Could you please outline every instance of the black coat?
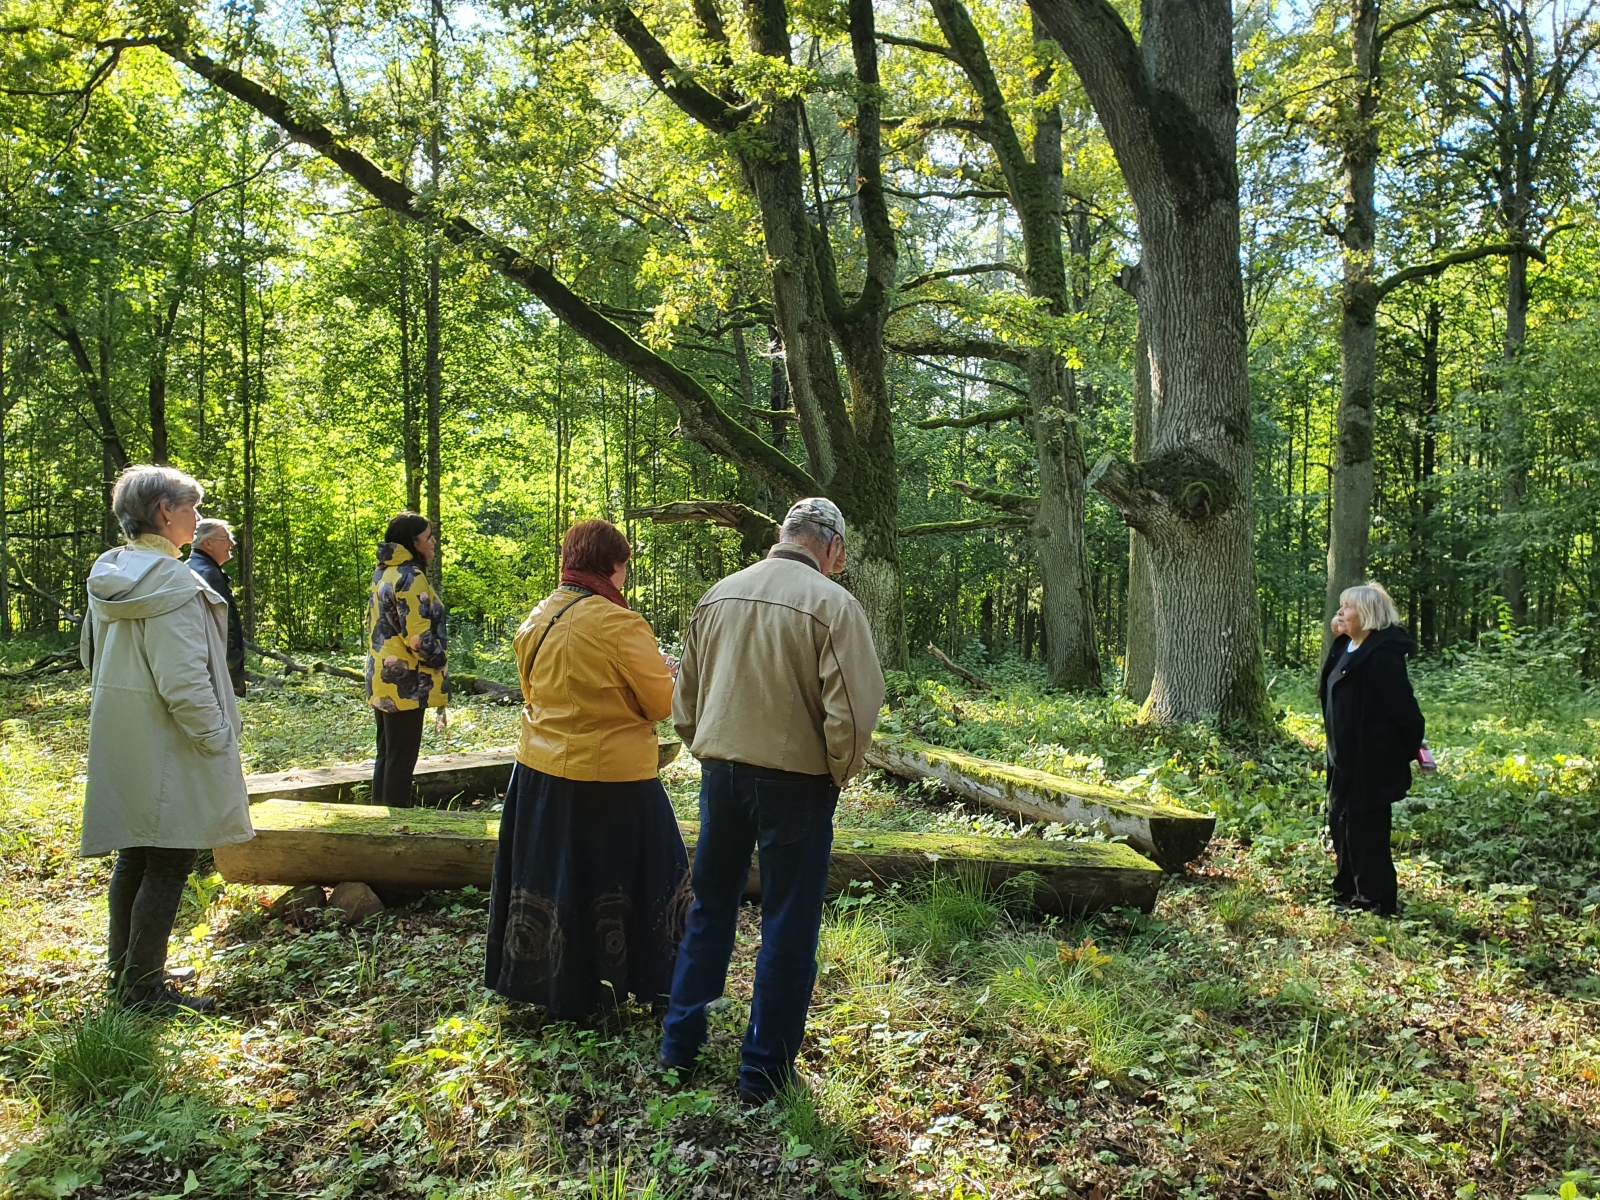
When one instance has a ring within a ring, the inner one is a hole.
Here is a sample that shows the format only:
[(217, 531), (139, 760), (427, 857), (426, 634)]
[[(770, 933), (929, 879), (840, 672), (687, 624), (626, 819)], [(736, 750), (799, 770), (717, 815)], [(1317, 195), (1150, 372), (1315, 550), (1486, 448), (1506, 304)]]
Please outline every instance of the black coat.
[[(1425, 724), (1406, 672), (1405, 658), (1415, 647), (1405, 631), (1393, 627), (1372, 632), (1353, 653), (1345, 653), (1350, 639), (1343, 635), (1335, 639), (1321, 673), (1319, 688), (1329, 748), (1329, 758), (1340, 783), (1353, 797), (1366, 797), (1375, 801), (1396, 799), (1411, 786), (1410, 766), (1425, 735)], [(1333, 678), (1330, 706), (1329, 679)]]
[(221, 566), (202, 550), (196, 548), (191, 553), (188, 563), (191, 570), (200, 577), (227, 602), (227, 665), (235, 694), (242, 697), (245, 693), (245, 649), (241, 622), (229, 579)]

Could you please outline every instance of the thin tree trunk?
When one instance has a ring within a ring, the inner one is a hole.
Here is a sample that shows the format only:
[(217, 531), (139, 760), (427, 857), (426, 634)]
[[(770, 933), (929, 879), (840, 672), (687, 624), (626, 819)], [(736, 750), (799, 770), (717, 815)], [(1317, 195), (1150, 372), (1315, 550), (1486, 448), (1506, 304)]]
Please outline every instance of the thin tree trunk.
[[(256, 629), (256, 595), (255, 580), (256, 538), (256, 447), (253, 393), (250, 378), (251, 363), (248, 300), (247, 227), (246, 212), (247, 188), (241, 183), (237, 195), (238, 273), (237, 314), (239, 333), (240, 369), (237, 396), (241, 425), (243, 450), (243, 511), (238, 547), (239, 551), (240, 613), (245, 635), (254, 638)], [(241, 150), (247, 145), (241, 137)]]
[[(1502, 595), (1510, 609), (1512, 624), (1519, 629), (1527, 624), (1526, 565), (1521, 546), (1523, 539), (1520, 523), (1528, 479), (1519, 384), (1509, 378), (1502, 384), (1499, 438), (1502, 462), (1500, 579)], [(1509, 364), (1516, 359), (1526, 338), (1528, 305), (1528, 255), (1522, 251), (1508, 256), (1504, 360)], [(1513, 238), (1526, 232), (1513, 228)]]
[(9, 501), (9, 485), (7, 451), (7, 421), (12, 404), (9, 392), (11, 381), (8, 371), (8, 349), (5, 326), (0, 323), (0, 637), (9, 639), (13, 633), (9, 576), (10, 572), (8, 507)]
[(402, 404), (402, 441), (405, 477), (406, 509), (418, 512), (422, 506), (423, 471), (422, 458), (422, 440), (420, 435), (412, 349), (414, 318), (411, 306), (409, 256), (405, 251), (404, 236), (402, 234), (399, 261), (400, 272), (397, 298), (400, 339), (400, 385)]
[[(1101, 684), (1084, 524), (1086, 470), (1077, 417), (1077, 393), (1064, 359), (1048, 347), (1029, 350), (1026, 363), (1034, 438), (1040, 472), (1040, 501), (1033, 529), (1043, 585), (1042, 613), (1048, 674), (1053, 686), (1095, 689)], [(998, 157), (1012, 204), (1022, 226), (1026, 282), (1030, 295), (1044, 299), (1052, 316), (1064, 316), (1071, 308), (1062, 244), (1062, 123), (1059, 105), (1051, 101), (1053, 68), (1047, 66), (1034, 75), (1034, 133), (1031, 158), (1024, 150), (983, 41), (962, 0), (933, 0), (933, 10), (952, 52), (980, 101), (983, 117), (981, 134)], [(1004, 220), (997, 236), (996, 259), (1004, 257)], [(1035, 21), (1035, 41), (1048, 38)]]
[(1434, 525), (1434, 513), (1437, 501), (1434, 491), (1437, 460), (1439, 401), (1439, 346), (1442, 322), (1441, 304), (1435, 299), (1429, 302), (1426, 312), (1422, 362), (1421, 433), (1421, 464), (1419, 484), (1421, 519), (1417, 537), (1422, 547), (1421, 594), (1419, 628), (1421, 645), (1427, 649), (1437, 648), (1439, 641), (1436, 599), (1437, 595), (1436, 566), (1441, 557)]
[(1341, 234), (1342, 251), (1341, 394), (1337, 415), (1326, 588), (1323, 610), (1322, 642), (1324, 651), (1332, 635), (1328, 623), (1338, 607), (1341, 592), (1365, 580), (1375, 480), (1373, 448), (1376, 369), (1376, 317), (1379, 297), (1374, 272), (1376, 222), (1375, 181), (1378, 153), (1378, 0), (1352, 0), (1350, 19), (1354, 81), (1351, 126), (1343, 143), (1344, 225)]
[[(1154, 603), (1149, 561), (1149, 549), (1143, 534), (1136, 528), (1129, 527), (1129, 574), (1123, 691), (1127, 698), (1141, 705), (1148, 699), (1155, 668)], [(1141, 319), (1137, 324), (1134, 356), (1133, 457), (1136, 462), (1147, 459), (1151, 440), (1152, 408), (1149, 348)]]
[[(430, 581), (442, 596), (444, 543), (441, 515), (441, 467), (442, 459), (440, 417), (442, 378), (440, 334), (440, 263), (442, 243), (431, 221), (427, 239), (427, 274), (425, 306), (425, 368), (427, 459), (427, 516), (438, 544), (430, 571)], [(438, 31), (442, 15), (440, 0), (431, 0), (430, 43), (430, 121), (427, 140), (430, 180), (434, 194), (438, 194), (442, 176), (441, 127), (442, 123)]]

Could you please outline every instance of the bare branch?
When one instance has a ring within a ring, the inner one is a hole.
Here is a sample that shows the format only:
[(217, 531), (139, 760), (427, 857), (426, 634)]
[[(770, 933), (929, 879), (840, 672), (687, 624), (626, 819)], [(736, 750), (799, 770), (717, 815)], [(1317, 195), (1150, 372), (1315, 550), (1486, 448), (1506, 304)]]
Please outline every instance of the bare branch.
[(936, 281), (959, 277), (990, 273), (1007, 273), (1019, 278), (1023, 277), (1024, 273), (1022, 268), (1014, 264), (1001, 262), (989, 262), (923, 274), (915, 277), (901, 286), (902, 291), (909, 290)]

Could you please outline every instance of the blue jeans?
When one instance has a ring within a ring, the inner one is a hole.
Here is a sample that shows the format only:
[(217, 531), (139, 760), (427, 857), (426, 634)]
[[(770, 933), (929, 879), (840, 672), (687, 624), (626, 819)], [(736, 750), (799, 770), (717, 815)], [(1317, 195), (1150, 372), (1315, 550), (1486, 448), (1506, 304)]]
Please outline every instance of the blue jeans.
[(707, 1039), (706, 1005), (722, 996), (735, 939), (738, 910), (748, 876), (753, 846), (759, 849), (762, 919), (750, 1019), (742, 1049), (740, 1090), (767, 1095), (788, 1084), (804, 1032), (816, 970), (816, 953), (832, 845), (832, 818), (840, 791), (829, 776), (810, 776), (739, 763), (705, 760), (699, 802), (701, 828), (691, 871), (695, 898), (676, 962), (661, 1054), (669, 1062), (690, 1063)]

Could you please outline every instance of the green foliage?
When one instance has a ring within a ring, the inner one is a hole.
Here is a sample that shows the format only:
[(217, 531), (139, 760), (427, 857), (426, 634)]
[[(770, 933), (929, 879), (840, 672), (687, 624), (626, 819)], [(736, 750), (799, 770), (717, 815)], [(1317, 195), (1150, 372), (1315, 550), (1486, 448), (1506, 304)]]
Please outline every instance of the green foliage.
[(42, 1039), (41, 1058), (49, 1083), (51, 1103), (69, 1108), (117, 1099), (135, 1088), (146, 1089), (164, 1074), (157, 1042), (159, 1026), (148, 1018), (114, 1004), (53, 1031)]

